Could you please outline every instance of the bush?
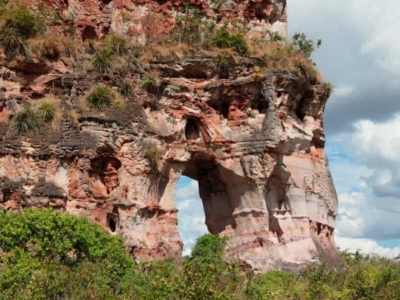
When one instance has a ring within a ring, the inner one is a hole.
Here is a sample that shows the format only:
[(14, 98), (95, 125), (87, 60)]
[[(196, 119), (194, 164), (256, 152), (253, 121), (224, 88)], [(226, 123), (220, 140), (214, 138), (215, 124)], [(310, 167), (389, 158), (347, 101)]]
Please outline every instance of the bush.
[(302, 33), (294, 33), (292, 44), (296, 50), (302, 53), (308, 57), (310, 57), (315, 50), (321, 46), (322, 42), (320, 39), (315, 42), (312, 40), (307, 38), (306, 34)]
[(9, 8), (4, 10), (0, 17), (2, 18), (0, 29), (0, 43), (5, 49), (6, 54), (9, 56), (20, 54), (26, 55), (25, 45), (25, 41), (38, 33), (43, 32), (46, 28), (46, 21), (42, 16), (23, 5), (14, 5)]
[(131, 95), (133, 92), (133, 87), (130, 81), (126, 80), (119, 80), (117, 84), (118, 85), (120, 94), (121, 94), (126, 97)]
[(102, 48), (95, 53), (93, 58), (92, 61), (92, 66), (98, 71), (102, 73), (107, 73), (111, 71), (113, 66), (114, 60), (114, 54), (111, 49), (103, 48)]
[(27, 106), (20, 112), (15, 115), (12, 121), (11, 126), (12, 129), (15, 134), (19, 136), (26, 134), (32, 134), (37, 133), (39, 129), (43, 126), (43, 121), (42, 119), (37, 112), (30, 107)]
[(142, 86), (144, 89), (151, 93), (157, 93), (160, 89), (162, 82), (158, 77), (150, 76), (146, 76), (143, 81)]
[(40, 102), (36, 110), (39, 117), (46, 123), (53, 123), (53, 127), (57, 127), (60, 123), (62, 118), (61, 109), (60, 109), (58, 101), (54, 98), (48, 97), (48, 98)]
[(175, 22), (175, 28), (171, 32), (169, 40), (176, 43), (185, 43), (191, 45), (207, 47), (212, 39), (216, 26), (214, 22), (208, 20), (204, 20), (202, 15), (199, 9), (190, 6), (186, 6), (184, 14), (177, 15)]
[(0, 212), (0, 248), (7, 253), (1, 268), (0, 283), (0, 292), (3, 299), (86, 299), (91, 298), (99, 299), (114, 298), (122, 291), (124, 280), (131, 272), (134, 262), (126, 252), (122, 240), (118, 237), (108, 235), (99, 225), (94, 225), (87, 219), (65, 214), (49, 209), (41, 210), (26, 210), (24, 214), (15, 214), (11, 212)]
[(100, 110), (108, 107), (112, 107), (113, 103), (118, 100), (118, 96), (116, 92), (112, 90), (109, 86), (102, 84), (98, 84), (98, 85), (91, 89), (85, 99), (86, 103), (88, 104), (90, 108), (92, 108)]
[(220, 48), (230, 48), (234, 50), (239, 54), (244, 54), (248, 52), (248, 46), (247, 42), (245, 38), (242, 33), (231, 34), (228, 30), (226, 26), (224, 26), (218, 31), (213, 39), (213, 41), (214, 45)]
[(63, 56), (68, 57), (74, 58), (76, 57), (80, 47), (71, 37), (54, 34), (49, 34), (41, 35), (34, 38), (28, 40), (28, 47), (32, 54), (36, 54), (35, 55), (40, 58), (45, 57), (52, 59), (57, 59)]
[(227, 77), (231, 68), (233, 68), (236, 63), (234, 56), (228, 52), (223, 52), (217, 56), (216, 59), (216, 69), (219, 76), (223, 78)]
[(126, 53), (128, 48), (128, 44), (126, 39), (123, 36), (113, 33), (107, 36), (104, 41), (103, 46), (109, 51), (114, 54), (119, 55)]

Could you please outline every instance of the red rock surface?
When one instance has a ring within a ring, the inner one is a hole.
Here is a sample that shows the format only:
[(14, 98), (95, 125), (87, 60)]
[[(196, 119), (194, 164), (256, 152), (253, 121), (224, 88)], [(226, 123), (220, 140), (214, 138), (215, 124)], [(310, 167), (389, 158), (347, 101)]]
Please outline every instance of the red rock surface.
[(35, 6), (40, 3), (45, 8), (51, 11), (57, 11), (64, 22), (69, 24), (73, 19), (77, 37), (84, 39), (100, 39), (110, 31), (133, 35), (138, 41), (143, 43), (147, 40), (155, 38), (159, 35), (170, 31), (175, 24), (175, 19), (178, 13), (184, 12), (186, 4), (198, 8), (205, 17), (212, 17), (221, 16), (221, 24), (228, 21), (236, 21), (246, 24), (251, 28), (250, 35), (254, 35), (267, 37), (269, 30), (280, 32), (284, 37), (287, 31), (286, 14), (286, 0), (263, 0), (255, 1), (251, 0), (237, 1), (228, 0), (219, 2), (210, 0), (171, 0), (165, 1), (143, 0), (88, 0), (84, 1), (76, 0), (17, 0), (30, 6)]
[[(85, 69), (91, 58), (83, 54), (72, 65), (44, 59), (5, 61), (0, 52), (0, 131), (2, 138), (0, 149), (0, 208), (21, 211), (23, 207), (51, 207), (89, 218), (100, 224), (110, 233), (125, 236), (127, 249), (140, 260), (172, 257), (180, 260), (183, 245), (179, 235), (175, 191), (177, 180), (183, 175), (198, 181), (209, 232), (230, 237), (226, 257), (239, 259), (259, 272), (276, 268), (298, 270), (322, 256), (333, 266), (340, 263), (333, 236), (338, 208), (336, 195), (324, 150), (323, 113), (330, 91), (328, 84), (305, 78), (297, 72), (286, 70), (265, 70), (261, 77), (256, 79), (251, 75), (254, 62), (251, 58), (240, 58), (228, 79), (221, 79), (210, 70), (215, 69), (215, 61), (209, 57), (194, 56), (177, 59), (172, 63), (152, 62), (147, 68), (158, 72), (163, 80), (163, 90), (156, 100), (158, 109), (150, 108), (155, 96), (141, 89), (142, 72), (127, 75), (134, 85), (134, 94), (125, 100), (124, 110), (106, 109), (101, 112), (83, 109), (79, 103), (90, 88), (100, 81), (115, 86), (112, 78)], [(183, 8), (181, 1), (49, 1), (42, 2), (62, 12), (64, 17), (73, 12), (78, 23), (78, 36), (91, 26), (99, 39), (108, 29), (128, 33), (134, 30), (145, 36), (145, 18), (165, 19), (160, 25), (167, 30), (173, 23), (175, 13)], [(52, 92), (55, 86), (62, 91), (60, 97), (64, 118), (59, 130), (53, 130), (48, 126), (37, 135), (16, 137), (10, 128), (11, 119), (27, 101), (35, 103), (35, 99)], [(254, 30), (282, 25), (286, 26), (284, 1), (227, 1), (220, 7), (227, 19), (233, 17), (249, 22)], [(211, 3), (198, 1), (191, 3), (212, 14)], [(129, 26), (119, 20), (123, 11), (136, 21)], [(72, 109), (78, 113), (77, 125), (66, 116)]]

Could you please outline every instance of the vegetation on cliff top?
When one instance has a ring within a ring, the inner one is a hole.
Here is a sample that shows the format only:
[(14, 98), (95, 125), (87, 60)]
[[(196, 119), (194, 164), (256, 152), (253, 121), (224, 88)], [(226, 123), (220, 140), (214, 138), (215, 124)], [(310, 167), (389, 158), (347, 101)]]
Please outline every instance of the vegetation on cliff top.
[[(157, 62), (163, 61), (168, 62), (185, 57), (213, 57), (213, 62), (208, 76), (217, 76), (221, 79), (233, 79), (243, 73), (253, 72), (252, 78), (261, 83), (267, 70), (282, 69), (297, 73), (298, 77), (313, 84), (322, 79), (309, 57), (321, 45), (320, 41), (315, 42), (303, 34), (296, 34), (291, 43), (275, 32), (265, 32), (248, 39), (249, 27), (234, 21), (223, 22), (217, 17), (206, 17), (201, 10), (188, 6), (176, 18), (174, 27), (168, 32), (155, 36), (146, 33), (146, 43), (138, 43), (134, 36), (130, 37), (113, 33), (106, 35), (101, 43), (96, 40), (79, 41), (74, 35), (76, 20), (72, 15), (67, 21), (56, 12), (47, 10), (41, 5), (27, 6), (5, 0), (0, 0), (0, 43), (10, 63), (15, 60), (20, 64), (25, 58), (25, 63), (52, 61), (61, 59), (66, 66), (73, 67), (80, 66), (98, 86), (87, 86), (81, 95), (85, 103), (98, 111), (99, 117), (107, 114), (101, 110), (108, 108), (120, 109), (136, 100), (134, 89), (140, 87), (148, 92), (142, 103), (149, 103), (153, 110), (160, 108), (160, 100), (167, 84), (159, 73)], [(75, 126), (79, 119), (75, 110), (73, 113), (61, 111), (51, 120), (46, 115), (45, 120), (37, 107), (29, 107), (29, 103), (24, 103), (26, 108), (17, 112), (12, 120), (13, 131), (18, 135), (27, 135), (35, 133), (50, 121), (54, 130), (61, 125), (62, 115), (67, 116)], [(57, 25), (57, 33), (53, 33), (53, 25)], [(61, 91), (59, 99), (64, 92), (61, 87), (57, 86)], [(39, 94), (35, 98), (44, 96)], [(74, 113), (74, 118), (69, 118)]]
[(235, 262), (224, 262), (222, 253), (229, 240), (208, 234), (199, 238), (190, 256), (186, 257), (180, 266), (169, 260), (137, 264), (125, 250), (121, 237), (109, 235), (100, 226), (92, 224), (88, 219), (70, 215), (49, 209), (27, 210), (22, 214), (0, 211), (0, 260), (0, 299), (169, 299), (336, 299), (400, 299), (400, 266), (398, 262), (382, 258), (342, 252), (342, 258), (346, 267), (338, 271), (329, 271), (324, 264), (312, 265), (299, 275), (280, 271), (272, 271), (262, 275), (255, 275)]

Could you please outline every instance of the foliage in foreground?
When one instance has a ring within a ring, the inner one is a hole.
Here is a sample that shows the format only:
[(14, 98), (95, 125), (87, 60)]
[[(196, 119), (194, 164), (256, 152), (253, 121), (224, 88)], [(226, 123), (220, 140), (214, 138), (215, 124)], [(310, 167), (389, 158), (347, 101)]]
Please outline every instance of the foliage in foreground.
[(137, 264), (125, 251), (122, 239), (108, 234), (99, 226), (93, 224), (88, 220), (49, 209), (41, 210), (26, 210), (23, 215), (17, 215), (10, 212), (0, 212), (0, 247), (4, 252), (0, 266), (0, 299), (159, 299), (328, 299), (400, 299), (400, 266), (398, 262), (381, 258), (343, 252), (342, 257), (346, 267), (339, 271), (329, 271), (324, 264), (311, 266), (300, 274), (287, 273), (282, 271), (272, 271), (262, 275), (253, 275), (240, 269), (238, 264), (234, 262), (228, 263), (223, 260), (223, 251), (229, 240), (208, 234), (199, 238), (190, 256), (186, 257), (182, 265), (167, 261)]

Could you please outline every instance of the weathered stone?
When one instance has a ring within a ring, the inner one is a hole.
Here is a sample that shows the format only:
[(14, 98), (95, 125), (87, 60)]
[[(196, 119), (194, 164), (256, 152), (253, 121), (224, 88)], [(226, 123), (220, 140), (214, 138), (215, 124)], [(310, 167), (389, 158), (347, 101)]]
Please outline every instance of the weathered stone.
[[(128, 75), (134, 86), (134, 95), (126, 99), (124, 110), (106, 109), (101, 112), (82, 108), (79, 101), (98, 80), (113, 85), (113, 81), (94, 72), (86, 72), (83, 67), (86, 57), (77, 58), (74, 69), (58, 61), (40, 61), (33, 67), (21, 61), (0, 66), (0, 131), (3, 136), (0, 152), (0, 208), (20, 211), (24, 207), (39, 207), (50, 206), (76, 215), (85, 216), (100, 224), (112, 234), (124, 235), (127, 249), (141, 261), (171, 257), (180, 260), (183, 245), (179, 235), (175, 191), (177, 181), (183, 175), (198, 181), (208, 229), (212, 233), (230, 237), (226, 259), (239, 259), (259, 272), (277, 268), (281, 269), (298, 270), (322, 256), (332, 267), (341, 263), (333, 239), (337, 210), (337, 199), (324, 150), (323, 113), (330, 89), (327, 84), (309, 81), (294, 71), (268, 70), (258, 79), (251, 75), (254, 58), (240, 58), (225, 80), (215, 74), (214, 58), (194, 56), (171, 61), (153, 61), (147, 67), (163, 76), (163, 84), (157, 95), (143, 91), (139, 77), (143, 71)], [(140, 36), (145, 34), (146, 13), (152, 9), (157, 16), (171, 20), (184, 7), (181, 1), (86, 1), (71, 1), (42, 1), (46, 6), (61, 10), (64, 16), (73, 11), (79, 23), (78, 32), (84, 38), (102, 37), (108, 29), (127, 32), (128, 28), (119, 19), (122, 12), (141, 22), (131, 22)], [(15, 137), (10, 128), (11, 117), (31, 98), (46, 95), (55, 82), (65, 93), (61, 102), (64, 118), (59, 130), (52, 130), (49, 125), (37, 135)], [(267, 28), (285, 27), (285, 1), (262, 0), (258, 1), (225, 1), (218, 10), (227, 18), (234, 18), (248, 22), (254, 32)], [(208, 14), (215, 13), (212, 2), (191, 1)], [(71, 109), (76, 109), (76, 124), (66, 117)], [(174, 24), (164, 21), (165, 31)]]

